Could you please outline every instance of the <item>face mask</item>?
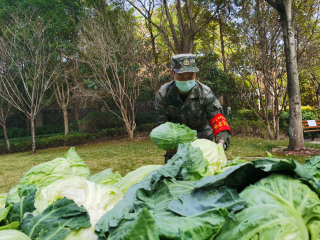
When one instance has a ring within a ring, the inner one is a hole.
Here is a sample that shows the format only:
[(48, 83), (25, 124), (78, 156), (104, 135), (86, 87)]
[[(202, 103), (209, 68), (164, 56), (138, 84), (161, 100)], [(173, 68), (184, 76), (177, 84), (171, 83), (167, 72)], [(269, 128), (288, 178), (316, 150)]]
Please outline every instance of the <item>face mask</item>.
[(181, 91), (186, 92), (190, 91), (195, 85), (195, 79), (191, 80), (185, 81), (181, 81), (175, 80), (176, 84), (176, 85)]

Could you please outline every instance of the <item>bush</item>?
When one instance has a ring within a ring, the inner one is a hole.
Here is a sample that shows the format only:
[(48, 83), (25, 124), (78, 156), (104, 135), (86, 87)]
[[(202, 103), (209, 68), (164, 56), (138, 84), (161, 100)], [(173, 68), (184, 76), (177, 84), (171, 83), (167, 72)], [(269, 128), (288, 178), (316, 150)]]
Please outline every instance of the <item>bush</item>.
[(136, 123), (138, 127), (145, 124), (157, 123), (157, 116), (155, 110), (154, 112), (148, 113), (137, 113), (136, 116)]
[[(92, 134), (87, 133), (83, 134), (79, 133), (75, 133), (68, 135), (53, 135), (55, 136), (45, 135), (48, 137), (36, 137), (36, 144), (38, 150), (48, 148), (66, 146), (73, 146), (82, 144), (105, 138), (105, 137), (102, 133)], [(31, 151), (32, 145), (31, 137), (26, 137), (22, 138), (18, 138), (10, 140), (10, 144), (12, 153), (16, 152), (20, 152)], [(7, 148), (5, 142), (1, 140), (0, 145), (0, 154), (7, 154)]]
[(264, 123), (260, 121), (238, 120), (237, 121), (233, 121), (229, 122), (229, 125), (232, 132), (232, 134), (238, 134), (251, 135), (263, 138), (268, 138), (268, 136), (265, 125)]
[[(70, 125), (73, 130), (77, 129), (76, 130), (82, 133), (96, 133), (104, 129), (108, 128), (112, 128), (123, 127), (123, 122), (116, 116), (113, 113), (109, 112), (91, 112), (82, 119), (77, 122), (75, 121), (71, 122)], [(118, 111), (115, 113), (120, 114)]]

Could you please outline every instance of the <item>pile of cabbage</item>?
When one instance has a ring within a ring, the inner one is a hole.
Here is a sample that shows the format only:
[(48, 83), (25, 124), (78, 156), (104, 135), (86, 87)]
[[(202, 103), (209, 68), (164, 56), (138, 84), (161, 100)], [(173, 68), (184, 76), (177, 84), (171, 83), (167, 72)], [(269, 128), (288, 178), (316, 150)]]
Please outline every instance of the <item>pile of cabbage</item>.
[(166, 149), (178, 148), (176, 154), (164, 166), (152, 165), (139, 168), (123, 177), (117, 172), (107, 169), (95, 175), (91, 175), (87, 166), (77, 155), (72, 147), (64, 157), (34, 167), (27, 172), (19, 184), (5, 194), (0, 194), (0, 240), (31, 239), (45, 240), (50, 239), (107, 240), (121, 240), (200, 239), (230, 240), (245, 239), (290, 239), (313, 240), (320, 239), (320, 156), (310, 158), (302, 165), (291, 159), (277, 159), (270, 157), (247, 162), (237, 158), (228, 165), (223, 149), (218, 145), (208, 140), (177, 135), (188, 135), (192, 131), (187, 129), (170, 134), (164, 134), (166, 129), (181, 127), (170, 124), (170, 128), (162, 127), (161, 136), (156, 136), (158, 131), (153, 131), (152, 138), (159, 147), (167, 139), (170, 143)]
[(95, 240), (99, 238), (94, 232), (94, 226), (103, 215), (111, 209), (123, 198), (129, 187), (138, 182), (149, 173), (161, 167), (160, 165), (151, 165), (141, 167), (123, 177), (117, 172), (114, 173), (110, 168), (94, 175), (90, 175), (90, 171), (86, 164), (76, 153), (72, 147), (64, 157), (40, 164), (30, 169), (22, 178), (19, 184), (11, 188), (9, 193), (0, 194), (0, 239), (16, 240), (21, 239), (40, 239)]

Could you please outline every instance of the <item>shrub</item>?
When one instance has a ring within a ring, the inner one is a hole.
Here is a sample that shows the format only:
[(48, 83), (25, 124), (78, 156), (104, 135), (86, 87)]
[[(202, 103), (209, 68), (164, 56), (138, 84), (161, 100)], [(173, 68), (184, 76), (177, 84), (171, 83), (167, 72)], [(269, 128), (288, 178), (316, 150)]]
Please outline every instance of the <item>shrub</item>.
[(140, 126), (146, 124), (153, 123), (157, 123), (157, 116), (155, 110), (154, 112), (148, 113), (137, 113), (136, 116), (136, 122), (137, 126)]
[[(109, 112), (92, 112), (87, 115), (81, 120), (77, 122), (73, 121), (71, 124), (71, 128), (76, 130), (82, 133), (96, 133), (104, 129), (108, 128), (112, 128), (123, 127), (123, 122), (116, 116), (113, 113)], [(120, 114), (120, 111), (115, 113)]]

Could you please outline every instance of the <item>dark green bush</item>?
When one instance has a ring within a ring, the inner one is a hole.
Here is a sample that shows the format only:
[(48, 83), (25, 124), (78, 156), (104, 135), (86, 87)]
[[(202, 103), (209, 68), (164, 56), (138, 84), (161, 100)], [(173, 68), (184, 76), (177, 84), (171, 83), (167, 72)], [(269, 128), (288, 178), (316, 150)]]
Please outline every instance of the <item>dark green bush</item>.
[[(107, 128), (112, 128), (123, 127), (123, 122), (114, 114), (110, 112), (92, 112), (87, 115), (81, 120), (75, 123), (76, 122), (71, 122), (72, 127), (77, 126), (79, 132), (86, 133), (95, 133)], [(118, 111), (115, 113), (120, 114)]]
[(140, 126), (144, 124), (155, 123), (157, 123), (157, 116), (155, 110), (154, 112), (148, 113), (137, 113), (136, 116), (136, 122), (137, 126)]
[[(102, 133), (91, 134), (87, 133), (83, 134), (79, 133), (75, 133), (68, 135), (58, 135), (46, 137), (37, 137), (36, 140), (37, 149), (43, 149), (55, 147), (68, 146), (73, 146), (83, 144), (94, 141), (100, 139), (105, 139), (106, 136)], [(32, 142), (30, 137), (26, 138), (18, 138), (10, 140), (10, 144), (12, 153), (16, 152), (20, 152), (31, 151), (32, 146)], [(6, 144), (2, 141), (0, 144), (0, 154), (6, 154), (7, 152)]]

